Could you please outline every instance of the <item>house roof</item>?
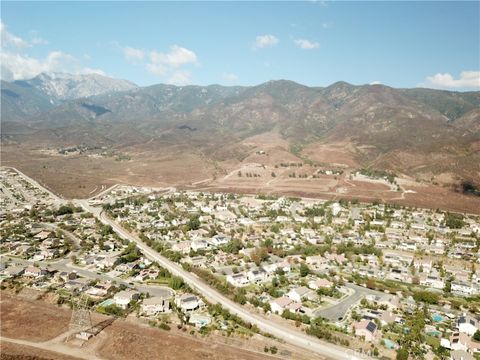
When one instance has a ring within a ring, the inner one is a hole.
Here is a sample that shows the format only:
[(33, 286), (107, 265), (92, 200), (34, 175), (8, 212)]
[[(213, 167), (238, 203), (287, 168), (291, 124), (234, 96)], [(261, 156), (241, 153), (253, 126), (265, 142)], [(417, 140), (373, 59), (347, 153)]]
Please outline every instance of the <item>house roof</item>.
[(377, 325), (373, 322), (369, 320), (363, 320), (353, 324), (353, 326), (355, 329), (356, 330), (361, 330), (363, 329), (368, 331), (373, 334), (376, 330), (377, 329)]
[(293, 301), (293, 300), (287, 297), (283, 296), (279, 298), (278, 298), (273, 301), (273, 303), (275, 303), (279, 306), (283, 308), (285, 307)]

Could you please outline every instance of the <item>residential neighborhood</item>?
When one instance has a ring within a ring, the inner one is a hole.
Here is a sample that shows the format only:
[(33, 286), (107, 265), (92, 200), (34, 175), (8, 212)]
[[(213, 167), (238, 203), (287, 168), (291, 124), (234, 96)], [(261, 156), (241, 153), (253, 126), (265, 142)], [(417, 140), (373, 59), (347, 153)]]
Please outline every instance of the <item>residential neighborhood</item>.
[[(118, 186), (103, 195), (89, 201), (89, 205), (138, 238), (144, 244), (252, 313), (325, 341), (355, 349), (374, 357), (398, 357), (414, 353), (419, 357), (465, 359), (480, 356), (480, 225), (479, 216), (383, 204), (364, 204), (357, 201), (331, 201), (258, 195), (244, 195), (168, 190), (160, 192), (152, 189), (124, 186)], [(121, 237), (116, 230), (74, 202), (60, 203), (22, 179), (14, 170), (1, 169), (2, 201), (11, 210), (1, 213), (1, 266), (0, 276), (2, 289), (36, 289), (57, 294), (58, 305), (66, 304), (76, 297), (87, 296), (93, 311), (114, 316), (134, 316), (166, 330), (175, 324), (206, 334), (215, 330), (237, 335), (260, 332), (255, 328), (208, 301), (206, 296), (150, 258), (136, 244)]]

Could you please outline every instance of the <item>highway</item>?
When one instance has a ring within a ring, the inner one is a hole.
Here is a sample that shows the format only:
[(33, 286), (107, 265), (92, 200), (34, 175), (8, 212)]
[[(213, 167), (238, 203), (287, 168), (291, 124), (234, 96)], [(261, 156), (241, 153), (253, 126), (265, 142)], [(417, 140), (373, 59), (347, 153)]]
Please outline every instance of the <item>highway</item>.
[[(329, 343), (324, 342), (300, 332), (267, 319), (257, 314), (253, 314), (247, 309), (227, 298), (206, 284), (194, 274), (186, 271), (179, 265), (162, 256), (157, 252), (145, 244), (136, 236), (128, 232), (115, 222), (104, 214), (101, 208), (90, 206), (87, 200), (73, 200), (76, 204), (83, 207), (86, 211), (90, 212), (103, 223), (112, 227), (114, 231), (122, 237), (132, 242), (136, 243), (137, 247), (150, 259), (157, 262), (161, 266), (168, 270), (174, 275), (182, 277), (187, 284), (203, 295), (206, 299), (212, 303), (219, 303), (225, 308), (245, 321), (255, 325), (263, 331), (269, 333), (282, 340), (293, 345), (303, 348), (307, 351), (316, 353), (321, 357), (329, 359), (356, 359), (361, 356), (352, 354), (352, 351)], [(361, 358), (366, 358), (364, 354)]]

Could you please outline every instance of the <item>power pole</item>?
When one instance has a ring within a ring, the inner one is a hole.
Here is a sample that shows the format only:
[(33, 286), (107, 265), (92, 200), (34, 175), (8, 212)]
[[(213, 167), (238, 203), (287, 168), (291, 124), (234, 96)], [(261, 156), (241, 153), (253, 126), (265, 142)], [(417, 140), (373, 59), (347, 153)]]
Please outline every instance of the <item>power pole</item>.
[(90, 311), (88, 305), (89, 296), (82, 292), (79, 298), (72, 300), (73, 308), (71, 319), (69, 326), (70, 331), (77, 333), (84, 331), (90, 330), (92, 327), (92, 323)]

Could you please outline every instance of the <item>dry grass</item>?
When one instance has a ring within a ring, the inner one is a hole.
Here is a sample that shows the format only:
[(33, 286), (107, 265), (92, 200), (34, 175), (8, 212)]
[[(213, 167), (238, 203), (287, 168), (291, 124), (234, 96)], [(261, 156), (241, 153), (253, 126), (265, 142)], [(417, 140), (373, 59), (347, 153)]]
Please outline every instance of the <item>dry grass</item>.
[(2, 291), (1, 293), (0, 312), (0, 328), (2, 336), (18, 339), (39, 342), (49, 340), (67, 331), (70, 318), (70, 310), (62, 308), (40, 301), (29, 301), (21, 300), (15, 296)]

